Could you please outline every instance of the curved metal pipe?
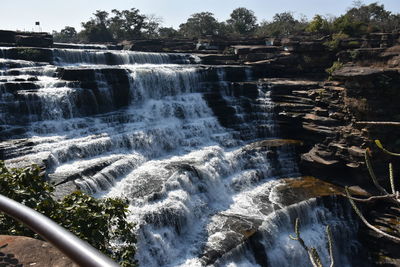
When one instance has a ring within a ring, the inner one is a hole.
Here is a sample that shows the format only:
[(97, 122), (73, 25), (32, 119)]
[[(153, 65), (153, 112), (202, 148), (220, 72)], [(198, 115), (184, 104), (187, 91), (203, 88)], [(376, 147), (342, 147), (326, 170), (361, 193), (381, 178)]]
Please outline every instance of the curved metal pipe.
[(80, 266), (85, 267), (118, 267), (119, 265), (87, 243), (78, 238), (74, 235), (45, 216), (37, 212), (32, 209), (6, 197), (0, 194), (0, 210), (17, 220), (25, 224), (32, 230), (52, 244), (73, 261)]

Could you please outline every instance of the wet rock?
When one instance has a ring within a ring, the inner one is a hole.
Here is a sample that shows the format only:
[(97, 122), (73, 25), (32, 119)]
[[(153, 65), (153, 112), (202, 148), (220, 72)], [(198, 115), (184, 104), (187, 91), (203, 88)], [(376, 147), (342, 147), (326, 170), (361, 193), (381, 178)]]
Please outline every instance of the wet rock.
[(344, 188), (338, 186), (322, 180), (309, 176), (298, 178), (291, 178), (283, 179), (284, 183), (277, 186), (275, 189), (276, 194), (282, 197), (278, 198), (284, 201), (281, 203), (287, 206), (300, 202), (307, 199), (319, 197), (323, 196), (338, 195), (344, 195), (345, 193)]
[(201, 258), (202, 262), (206, 265), (213, 264), (213, 263), (231, 250), (243, 243), (256, 233), (262, 222), (260, 219), (247, 217), (233, 214), (227, 214), (221, 213), (212, 219), (218, 221), (218, 228), (214, 228), (209, 234), (209, 238), (208, 243), (211, 246), (206, 246), (203, 251), (203, 254)]
[(279, 147), (287, 145), (291, 145), (299, 146), (303, 145), (303, 142), (299, 140), (285, 139), (267, 139), (269, 140), (258, 141), (260, 142), (255, 142), (245, 146), (243, 149), (245, 150), (249, 150), (266, 147), (268, 148)]
[(305, 121), (320, 125), (330, 126), (333, 125), (338, 125), (339, 123), (339, 121), (338, 120), (327, 117), (320, 116), (313, 114), (307, 114), (303, 117)]
[(8, 50), (7, 51), (7, 58), (12, 59), (24, 60), (28, 61), (41, 62), (45, 62), (49, 63), (52, 62), (53, 58), (53, 54), (51, 50), (49, 49), (44, 48), (24, 47), (15, 47), (17, 48), (12, 48)]
[(275, 53), (279, 51), (279, 47), (274, 46), (256, 45), (239, 45), (235, 46), (235, 45), (231, 47), (235, 50), (235, 54), (238, 55), (242, 55), (252, 53)]
[[(365, 224), (361, 224), (360, 235), (361, 242), (363, 242), (371, 254), (373, 262), (378, 266), (400, 266), (400, 256), (398, 252), (400, 248), (400, 244), (385, 237), (367, 227)], [(382, 231), (386, 232), (393, 236), (400, 237), (399, 225), (400, 215), (400, 211), (398, 207), (383, 201), (377, 201), (376, 203), (371, 202), (367, 204), (358, 203), (359, 207), (369, 223), (370, 223)]]
[(224, 65), (228, 64), (233, 63), (233, 61), (237, 60), (237, 56), (235, 55), (214, 54), (198, 54), (197, 56), (201, 59), (201, 63), (203, 64), (218, 65)]

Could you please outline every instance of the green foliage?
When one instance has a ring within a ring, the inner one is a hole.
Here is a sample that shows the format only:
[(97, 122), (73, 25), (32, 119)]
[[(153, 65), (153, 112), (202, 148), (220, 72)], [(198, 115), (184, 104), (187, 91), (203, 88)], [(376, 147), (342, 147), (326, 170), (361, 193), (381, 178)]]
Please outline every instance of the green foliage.
[(80, 34), (80, 37), (86, 41), (91, 42), (109, 42), (113, 41), (113, 37), (111, 32), (108, 27), (110, 23), (108, 19), (109, 13), (105, 11), (98, 10), (93, 14), (95, 18), (91, 18), (89, 21), (81, 23), (83, 29)]
[(343, 67), (343, 63), (336, 61), (335, 61), (331, 67), (327, 69), (326, 68), (326, 72), (330, 75), (332, 75), (334, 71), (338, 70)]
[(285, 12), (281, 13), (278, 13), (274, 15), (272, 22), (263, 21), (256, 32), (258, 36), (264, 36), (283, 37), (303, 32), (307, 26), (307, 22), (304, 18), (299, 20), (295, 19), (291, 12)]
[(53, 34), (53, 38), (55, 42), (59, 42), (70, 43), (78, 42), (78, 34), (75, 28), (73, 27), (67, 26), (59, 32), (54, 31)]
[(399, 14), (393, 14), (389, 11), (385, 10), (384, 6), (377, 3), (372, 3), (369, 5), (364, 5), (358, 2), (354, 7), (350, 9), (343, 15), (338, 18), (334, 21), (334, 31), (343, 33), (347, 34), (351, 36), (360, 36), (367, 33), (376, 32), (390, 32), (400, 28), (399, 20), (400, 20)]
[(308, 25), (305, 30), (308, 32), (312, 33), (321, 34), (326, 34), (330, 33), (331, 29), (331, 26), (327, 19), (322, 17), (321, 15), (315, 15), (313, 19)]
[(254, 32), (257, 27), (257, 19), (253, 11), (250, 10), (243, 7), (241, 7), (232, 11), (231, 15), (230, 13), (230, 18), (231, 19), (227, 20), (227, 24), (231, 26), (234, 32), (235, 32), (241, 35), (248, 35)]
[(232, 47), (226, 47), (223, 52), (223, 54), (228, 55), (234, 55), (235, 53), (235, 49)]
[[(357, 50), (351, 50), (349, 51), (350, 55), (350, 56), (353, 61), (357, 60), (358, 56), (359, 58), (360, 52)], [(349, 46), (352, 45), (356, 46), (359, 44), (352, 44), (352, 42), (349, 42)]]
[(339, 32), (341, 33), (337, 33), (333, 34), (331, 40), (324, 43), (324, 45), (328, 47), (329, 49), (334, 51), (338, 49), (339, 49), (341, 41), (345, 39), (349, 38), (349, 35)]
[[(114, 9), (111, 12), (115, 15), (109, 19), (109, 29), (112, 35), (115, 40), (130, 40), (140, 38), (142, 35), (142, 31), (146, 29), (146, 26), (151, 26), (145, 22), (146, 16), (142, 15), (138, 9), (132, 8), (129, 10), (123, 10), (121, 11)], [(152, 32), (156, 31), (157, 27), (157, 22), (151, 19), (151, 24), (156, 23), (150, 27)]]
[(140, 9), (132, 8), (129, 10), (121, 10), (114, 9), (111, 11), (111, 15), (105, 11), (97, 10), (93, 15), (95, 16), (86, 22), (82, 22), (83, 30), (77, 35), (81, 41), (92, 42), (107, 42), (127, 40), (142, 38), (153, 38), (158, 36), (158, 32), (162, 19), (154, 15), (150, 15), (146, 16), (140, 13)]
[(153, 14), (152, 14), (145, 16), (145, 17), (143, 29), (143, 36), (146, 38), (155, 38), (159, 37), (159, 32), (160, 26), (163, 20), (162, 19), (162, 18), (157, 16)]
[(178, 31), (171, 27), (160, 27), (158, 33), (160, 38), (177, 38), (181, 37), (180, 33)]
[(199, 38), (209, 36), (217, 36), (219, 27), (219, 22), (215, 18), (213, 13), (209, 12), (202, 12), (198, 13), (192, 14), (190, 18), (184, 23), (179, 26), (179, 30), (182, 35), (186, 37), (193, 38)]
[[(135, 251), (135, 236), (133, 231), (134, 225), (126, 220), (127, 214), (127, 203), (120, 199), (97, 199), (78, 191), (70, 194), (61, 200), (55, 200), (53, 193), (55, 187), (44, 180), (39, 167), (34, 166), (23, 169), (8, 169), (3, 162), (0, 161), (0, 193), (43, 214), (70, 231), (93, 246), (117, 261), (123, 266), (135, 266), (133, 258)], [(20, 235), (38, 238), (37, 234), (33, 232), (26, 227), (3, 214), (0, 214), (0, 234)], [(113, 246), (113, 244), (118, 244), (118, 246)]]
[(345, 34), (349, 36), (361, 36), (361, 35), (366, 33), (366, 29), (362, 22), (352, 19), (350, 16), (346, 15), (342, 15), (333, 22), (333, 27), (335, 32)]
[(374, 3), (367, 5), (357, 2), (344, 14), (336, 18), (325, 17), (317, 14), (310, 22), (305, 17), (296, 19), (291, 12), (284, 12), (275, 14), (272, 21), (262, 21), (259, 26), (253, 11), (243, 7), (236, 8), (231, 13), (229, 19), (224, 22), (219, 22), (211, 12), (203, 12), (192, 14), (185, 23), (180, 24), (178, 32), (172, 28), (161, 28), (161, 18), (151, 15), (142, 15), (138, 9), (120, 10), (113, 9), (110, 13), (98, 9), (89, 20), (82, 23), (83, 30), (78, 34), (73, 27), (66, 27), (60, 32), (54, 32), (54, 40), (61, 42), (105, 42), (129, 40), (144, 38), (200, 38), (210, 36), (237, 38), (245, 36), (272, 37), (285, 37), (293, 35), (313, 34), (319, 36), (335, 33), (355, 37), (360, 37), (365, 34), (375, 32), (392, 32), (400, 29), (400, 14), (395, 14), (385, 10), (384, 6)]

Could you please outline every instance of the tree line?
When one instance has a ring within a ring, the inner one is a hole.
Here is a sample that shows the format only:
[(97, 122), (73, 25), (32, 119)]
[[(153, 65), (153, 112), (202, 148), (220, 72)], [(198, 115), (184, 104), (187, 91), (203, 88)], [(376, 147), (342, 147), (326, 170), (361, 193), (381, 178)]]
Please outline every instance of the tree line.
[(53, 31), (54, 40), (58, 42), (119, 42), (125, 40), (162, 38), (190, 38), (217, 37), (231, 39), (246, 37), (283, 37), (293, 35), (302, 35), (306, 34), (320, 36), (332, 34), (341, 34), (351, 36), (361, 36), (368, 33), (379, 32), (392, 32), (400, 29), (400, 14), (387, 11), (384, 6), (377, 3), (366, 5), (359, 1), (355, 1), (352, 7), (348, 9), (346, 13), (337, 17), (331, 16), (325, 16), (317, 14), (309, 21), (304, 15), (297, 19), (292, 12), (276, 13), (270, 21), (264, 20), (259, 22), (253, 11), (243, 7), (236, 8), (232, 11), (228, 20), (219, 22), (211, 12), (203, 12), (192, 14), (184, 23), (180, 24), (179, 29), (175, 29), (171, 27), (163, 27), (161, 18), (154, 15), (147, 15), (141, 14), (139, 9), (121, 10), (113, 9), (110, 13), (98, 9), (89, 20), (81, 23), (82, 29), (79, 33), (74, 27), (67, 26), (59, 32)]

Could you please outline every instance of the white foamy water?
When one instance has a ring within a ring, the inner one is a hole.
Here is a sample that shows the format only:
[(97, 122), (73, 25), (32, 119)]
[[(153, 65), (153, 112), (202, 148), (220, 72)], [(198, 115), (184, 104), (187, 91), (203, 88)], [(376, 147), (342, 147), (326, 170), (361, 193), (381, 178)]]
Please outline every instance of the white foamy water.
[[(130, 220), (136, 223), (138, 239), (136, 258), (142, 266), (247, 266), (308, 266), (307, 258), (295, 242), (289, 242), (288, 234), (292, 228), (292, 221), (297, 215), (304, 223), (303, 232), (306, 240), (317, 247), (325, 258), (323, 228), (325, 224), (332, 224), (337, 244), (336, 248), (341, 266), (350, 266), (349, 251), (357, 248), (357, 243), (344, 240), (355, 240), (356, 225), (339, 209), (332, 211), (315, 201), (305, 202), (286, 209), (275, 192), (281, 178), (300, 176), (294, 147), (290, 145), (271, 147), (261, 145), (260, 140), (279, 138), (279, 130), (275, 121), (274, 106), (268, 90), (261, 85), (250, 89), (238, 88), (231, 82), (242, 76), (247, 82), (254, 78), (250, 68), (230, 67), (207, 67), (188, 64), (193, 58), (187, 55), (86, 49), (53, 49), (54, 64), (41, 64), (5, 59), (1, 69), (0, 95), (1, 107), (1, 136), (5, 139), (4, 154), (9, 167), (37, 161), (46, 166), (50, 179), (61, 186), (71, 184), (98, 197), (123, 197), (129, 200)], [(0, 57), (7, 58), (7, 48), (0, 49)], [(65, 73), (72, 75), (67, 81), (61, 79)], [(255, 243), (260, 250), (252, 248)]]

